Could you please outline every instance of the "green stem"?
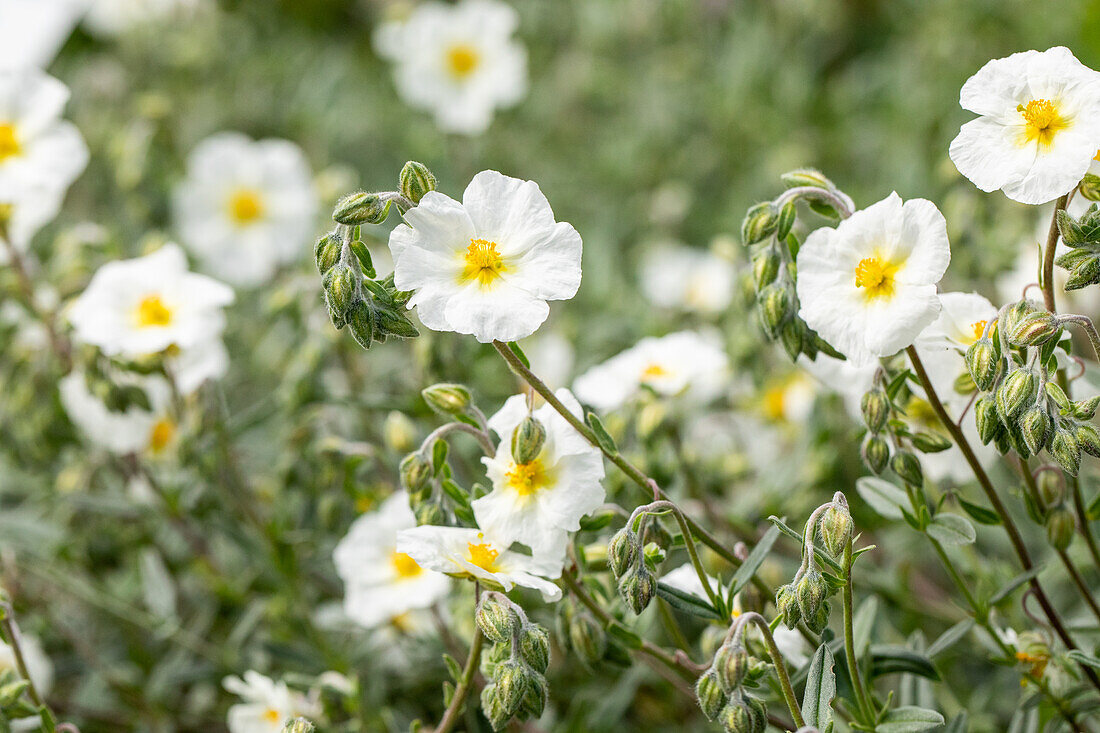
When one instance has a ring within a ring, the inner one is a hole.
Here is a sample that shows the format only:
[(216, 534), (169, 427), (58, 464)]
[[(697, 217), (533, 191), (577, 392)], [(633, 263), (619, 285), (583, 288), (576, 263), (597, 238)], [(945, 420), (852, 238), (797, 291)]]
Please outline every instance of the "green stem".
[(858, 704), (865, 721), (872, 722), (875, 718), (874, 707), (866, 690), (855, 651), (853, 624), (853, 584), (851, 571), (852, 561), (852, 541), (850, 537), (845, 546), (843, 562), (845, 574), (845, 581), (843, 591), (843, 612), (845, 656)]
[(672, 513), (679, 525), (684, 538), (686, 551), (701, 583), (715, 610), (723, 617), (727, 616), (724, 600), (712, 590), (709, 578), (698, 554), (686, 517), (678, 507), (670, 501), (662, 500), (640, 507), (633, 512), (631, 523), (635, 517), (642, 514), (650, 514), (667, 511)]
[(784, 659), (776, 644), (767, 620), (760, 614), (755, 612), (746, 612), (737, 617), (726, 637), (728, 642), (731, 638), (738, 639), (747, 625), (752, 622), (761, 630), (765, 645), (772, 660), (780, 685), (783, 696), (797, 728), (805, 727), (805, 723), (786, 668)]
[(2, 622), (4, 634), (13, 652), (17, 670), (21, 678), (27, 682), (27, 693), (37, 709), (41, 708), (44, 704), (28, 671), (21, 647), (18, 629), (14, 619), (14, 610), (8, 602), (0, 603), (0, 611), (3, 615)]
[(25, 302), (25, 305), (46, 330), (47, 336), (52, 350), (66, 373), (72, 367), (71, 346), (58, 332), (56, 312), (48, 312), (37, 305), (34, 284), (26, 267), (22, 254), (9, 239), (6, 222), (0, 220), (0, 239), (8, 255), (9, 263), (14, 273)]
[(1059, 237), (1059, 231), (1057, 223), (1058, 212), (1065, 209), (1068, 203), (1069, 194), (1065, 194), (1057, 200), (1048, 231), (1047, 241), (1045, 246), (1042, 267), (1042, 279), (1041, 286), (1046, 309), (1051, 313), (1056, 313), (1056, 304), (1054, 291), (1053, 272), (1057, 241)]
[(484, 642), (484, 637), (479, 627), (475, 624), (474, 636), (461, 678), (454, 692), (450, 703), (434, 732), (435, 733), (447, 733), (453, 729), (461, 713), (465, 700), (473, 686), (473, 680), (479, 664)]

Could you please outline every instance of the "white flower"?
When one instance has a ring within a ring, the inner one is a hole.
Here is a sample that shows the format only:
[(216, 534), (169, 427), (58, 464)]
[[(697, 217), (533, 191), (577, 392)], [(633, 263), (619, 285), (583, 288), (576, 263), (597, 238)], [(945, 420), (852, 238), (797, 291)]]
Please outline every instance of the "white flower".
[(229, 359), (228, 351), (221, 339), (216, 337), (204, 340), (189, 348), (172, 352), (166, 359), (166, 367), (171, 375), (176, 387), (182, 395), (189, 395), (207, 381), (220, 379), (228, 371)]
[(925, 349), (954, 350), (963, 353), (985, 333), (987, 328), (997, 318), (997, 308), (986, 298), (976, 293), (951, 292), (940, 294), (942, 309), (936, 320), (921, 333), (917, 340), (917, 345)]
[(577, 291), (581, 277), (581, 237), (569, 223), (555, 222), (550, 205), (535, 182), (511, 178), (494, 171), (484, 171), (476, 175), (464, 192), (462, 204), (438, 192), (429, 192), (391, 234), (389, 244), (395, 261), (395, 285), (402, 290), (416, 290), (408, 305), (416, 308), (420, 320), (428, 329), (472, 334), (481, 342), (517, 340), (533, 333), (549, 315), (548, 300), (570, 299)]
[(192, 11), (199, 5), (199, 0), (93, 0), (85, 19), (84, 24), (91, 33), (103, 37), (110, 37), (120, 35), (140, 26), (156, 23), (164, 23), (176, 15)]
[(931, 202), (919, 198), (904, 203), (895, 192), (888, 197), (843, 221), (835, 228), (820, 228), (811, 233), (797, 255), (797, 289), (803, 321), (857, 366), (862, 366), (877, 357), (888, 356), (912, 344), (917, 335), (937, 317), (940, 307), (935, 288), (951, 258), (944, 217)]
[(337, 572), (345, 584), (344, 609), (348, 617), (364, 627), (372, 628), (383, 624), (396, 622), (410, 610), (429, 607), (449, 592), (452, 583), (446, 575), (421, 568), (409, 555), (396, 551), (397, 531), (417, 526), (407, 494), (400, 490), (387, 498), (377, 510), (360, 516), (351, 526), (348, 533), (336, 546), (333, 557)]
[[(606, 493), (601, 483), (604, 473), (601, 453), (573, 428), (549, 405), (543, 405), (532, 413), (546, 430), (545, 444), (538, 456), (526, 463), (516, 463), (511, 452), (512, 432), (528, 415), (526, 394), (510, 397), (499, 411), (487, 423), (500, 437), (496, 456), (482, 458), (494, 490), (471, 504), (479, 527), (501, 543), (520, 542), (531, 549), (535, 557), (563, 562), (569, 533), (579, 530), (579, 520), (603, 503)], [(583, 414), (575, 397), (567, 389), (559, 389), (555, 394), (573, 414)]]
[(159, 352), (173, 346), (187, 350), (219, 336), (226, 321), (222, 308), (233, 301), (233, 293), (230, 288), (206, 276), (190, 273), (183, 253), (177, 246), (169, 244), (144, 257), (108, 263), (97, 271), (84, 291), (70, 307), (68, 317), (74, 328), (77, 340), (98, 346), (106, 354), (133, 358)]
[(559, 578), (563, 565), (562, 559), (554, 560), (529, 556), (510, 551), (507, 544), (488, 538), (484, 532), (475, 528), (424, 525), (400, 531), (397, 537), (396, 551), (406, 553), (424, 568), (460, 577), (470, 577), (496, 584), (508, 592), (516, 585), (537, 589), (547, 601), (555, 601), (561, 598), (561, 589), (549, 580)]
[(61, 401), (69, 417), (88, 441), (117, 454), (148, 453), (155, 456), (161, 454), (173, 444), (178, 427), (170, 412), (171, 392), (169, 385), (163, 378), (156, 376), (141, 377), (137, 375), (119, 373), (114, 380), (119, 386), (136, 386), (144, 392), (152, 409), (147, 410), (137, 405), (131, 405), (124, 411), (112, 410), (98, 397), (89, 391), (85, 373), (74, 371), (61, 379), (59, 383)]
[[(675, 589), (695, 596), (709, 603), (709, 597), (704, 588), (697, 572), (693, 564), (688, 562), (660, 576), (660, 582)], [(721, 591), (721, 585), (718, 579), (708, 574), (707, 578), (712, 590)]]
[(575, 350), (571, 342), (559, 333), (552, 331), (543, 331), (522, 346), (531, 364), (532, 369), (544, 383), (551, 387), (567, 384), (571, 376), (575, 360)]
[(849, 415), (860, 420), (862, 396), (872, 387), (875, 373), (878, 367), (877, 363), (873, 362), (863, 366), (855, 366), (849, 361), (837, 359), (820, 352), (813, 361), (801, 354), (797, 362), (807, 373), (821, 384), (839, 395)]
[(707, 251), (676, 245), (664, 245), (650, 250), (644, 257), (641, 272), (642, 291), (649, 300), (657, 306), (711, 315), (724, 311), (731, 301), (734, 287), (734, 270), (732, 264), (726, 259)]
[(770, 380), (764, 387), (760, 401), (760, 410), (767, 419), (774, 422), (783, 422), (801, 424), (810, 416), (818, 391), (816, 382), (803, 372), (795, 371), (782, 377)]
[(302, 259), (314, 232), (318, 205), (308, 162), (300, 148), (289, 141), (272, 139), (253, 141), (241, 133), (223, 132), (206, 138), (193, 149), (188, 160), (187, 177), (176, 190), (173, 202), (175, 221), (183, 244), (199, 258), (204, 268), (212, 274), (237, 286), (254, 286), (271, 279), (279, 265)]
[(1033, 50), (990, 61), (963, 85), (960, 95), (960, 106), (981, 116), (963, 125), (950, 147), (950, 156), (961, 173), (986, 192), (1002, 189), (1007, 197), (1029, 205), (1047, 202), (1069, 192), (1081, 181), (1100, 145), (1100, 74), (1082, 65), (1066, 47), (1055, 47), (1041, 53)]
[(809, 661), (809, 648), (807, 642), (798, 629), (790, 629), (781, 624), (771, 633), (776, 645), (786, 662), (795, 668), (800, 668)]
[(70, 123), (59, 118), (69, 96), (69, 91), (63, 83), (39, 70), (32, 68), (0, 70), (0, 192), (9, 192), (24, 186), (38, 186), (62, 193), (83, 170), (88, 160), (88, 150), (78, 130)]
[[(0, 265), (7, 264), (9, 257), (8, 244), (21, 252), (28, 250), (32, 239), (39, 229), (54, 218), (60, 209), (62, 198), (64, 191), (41, 181), (27, 183), (0, 179), (0, 218), (5, 226), (0, 227)], [(5, 241), (4, 231), (8, 235)]]
[(602, 410), (617, 409), (646, 387), (666, 398), (689, 391), (695, 401), (706, 402), (716, 397), (722, 390), (728, 379), (728, 358), (714, 334), (683, 331), (656, 338), (644, 338), (633, 347), (590, 369), (575, 380), (574, 391), (581, 401)]
[(386, 23), (379, 27), (374, 36), (375, 50), (394, 64), (395, 82), (399, 93), (410, 106), (432, 112), (441, 130), (474, 136), (486, 130), (496, 109), (515, 105), (527, 91), (526, 50), (512, 38), (519, 17), (510, 6), (495, 0), (463, 0), (453, 5), (436, 2), (424, 2), (404, 21)]
[(28, 66), (43, 68), (49, 64), (77, 24), (85, 8), (86, 0), (3, 0), (0, 4), (0, 68), (10, 68)]
[(299, 716), (311, 716), (320, 714), (318, 705), (300, 693), (290, 690), (284, 682), (275, 681), (253, 670), (249, 670), (243, 674), (243, 679), (234, 676), (226, 677), (222, 682), (226, 690), (242, 698), (243, 702), (230, 706), (227, 718), (228, 733), (280, 733), (287, 722)]

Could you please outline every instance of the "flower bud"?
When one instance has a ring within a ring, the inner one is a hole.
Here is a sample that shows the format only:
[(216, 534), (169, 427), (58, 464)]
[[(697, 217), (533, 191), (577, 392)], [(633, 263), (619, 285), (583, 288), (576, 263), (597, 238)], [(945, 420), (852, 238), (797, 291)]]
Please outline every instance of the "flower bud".
[(826, 550), (834, 557), (839, 557), (843, 552), (851, 536), (854, 527), (854, 523), (846, 507), (842, 510), (834, 505), (829, 507), (822, 515), (819, 526), (819, 533)]
[(520, 636), (520, 653), (524, 661), (532, 667), (536, 672), (545, 673), (548, 667), (550, 655), (549, 639), (547, 631), (539, 625), (533, 623), (529, 623), (524, 626)]
[(830, 190), (834, 189), (834, 184), (818, 170), (811, 168), (799, 168), (782, 174), (781, 179), (787, 188), (806, 187), (815, 187)]
[(399, 465), (399, 473), (401, 485), (411, 494), (417, 494), (428, 487), (434, 472), (431, 462), (417, 451), (406, 456)]
[(811, 617), (806, 617), (805, 621), (809, 629), (818, 635), (827, 627), (830, 614), (830, 605), (828, 601), (824, 601), (818, 607), (815, 614)]
[(1034, 405), (1024, 413), (1018, 424), (1021, 434), (1028, 448), (1032, 454), (1037, 454), (1044, 448), (1050, 437), (1053, 421), (1042, 407)]
[(620, 595), (628, 607), (636, 614), (640, 614), (649, 604), (656, 593), (656, 581), (653, 575), (643, 563), (639, 563), (627, 570), (619, 579), (619, 589)]
[(807, 342), (807, 330), (804, 324), (800, 319), (792, 318), (783, 325), (779, 335), (784, 349), (792, 361), (796, 361), (798, 357), (802, 352)]
[(414, 161), (407, 161), (399, 173), (399, 193), (410, 200), (414, 205), (419, 203), (421, 199), (427, 192), (437, 190), (437, 180), (424, 164)]
[(885, 426), (890, 414), (890, 402), (885, 390), (874, 388), (864, 394), (861, 400), (861, 413), (864, 422), (871, 434), (879, 434)]
[(410, 418), (400, 411), (392, 410), (387, 415), (383, 422), (382, 435), (386, 447), (397, 452), (406, 452), (413, 447), (416, 434), (415, 426)]
[(886, 467), (890, 458), (890, 451), (888, 443), (881, 437), (869, 434), (864, 439), (861, 449), (861, 456), (863, 461), (867, 468), (877, 475), (881, 473)]
[(496, 684), (489, 684), (482, 690), (481, 697), (481, 709), (483, 713), (488, 719), (494, 731), (498, 731), (504, 728), (504, 727), (512, 715), (507, 712), (498, 694)]
[(1073, 416), (1079, 420), (1090, 420), (1095, 416), (1098, 406), (1100, 406), (1100, 395), (1083, 400), (1080, 400), (1072, 403), (1072, 408)]
[(351, 226), (366, 224), (380, 224), (387, 218), (389, 207), (389, 202), (383, 200), (379, 193), (357, 192), (346, 195), (337, 202), (332, 215), (334, 221), (340, 224)]
[(723, 707), (719, 715), (718, 722), (723, 726), (726, 733), (754, 733), (754, 728), (751, 713), (747, 707), (739, 703), (731, 702)]
[(1075, 427), (1074, 435), (1081, 450), (1095, 457), (1100, 457), (1100, 434), (1093, 425), (1085, 423), (1080, 423)]
[(828, 589), (824, 579), (816, 569), (810, 568), (796, 584), (796, 594), (799, 607), (803, 617), (808, 621), (817, 615), (819, 609), (826, 596)]
[(484, 594), (475, 611), (475, 620), (485, 637), (495, 643), (501, 644), (510, 643), (517, 626), (520, 622), (518, 616), (509, 603), (496, 594), (489, 593)]
[(548, 687), (544, 678), (532, 676), (529, 680), (528, 688), (518, 715), (523, 718), (537, 719), (542, 716), (548, 698)]
[(323, 277), (322, 283), (325, 293), (327, 304), (333, 311), (342, 315), (346, 314), (356, 298), (358, 290), (355, 275), (349, 266), (342, 264), (337, 264), (328, 270)]
[(1048, 540), (1053, 547), (1058, 550), (1065, 550), (1071, 543), (1077, 527), (1073, 513), (1064, 505), (1058, 505), (1048, 512), (1045, 526)]
[(423, 501), (414, 508), (414, 515), (418, 526), (423, 526), (427, 525), (436, 526), (443, 526), (446, 522), (446, 514), (442, 506), (435, 501)]
[(935, 432), (918, 432), (909, 436), (914, 447), (924, 453), (929, 454), (941, 452), (948, 449), (953, 445), (947, 437)]
[(1049, 453), (1067, 474), (1076, 476), (1079, 470), (1081, 457), (1081, 448), (1075, 436), (1075, 432), (1060, 425), (1056, 430), (1050, 444)]
[(375, 321), (374, 310), (365, 302), (358, 299), (345, 315), (346, 323), (357, 343), (364, 348), (369, 348), (372, 342), (379, 334)]
[(776, 238), (781, 241), (785, 240), (791, 230), (796, 219), (796, 209), (795, 202), (792, 200), (786, 203), (779, 211), (776, 227)]
[(607, 638), (603, 628), (590, 613), (585, 611), (574, 615), (569, 626), (569, 633), (570, 643), (575, 652), (589, 665), (593, 665), (604, 657), (607, 646)]
[(540, 454), (545, 443), (546, 435), (546, 430), (542, 423), (532, 416), (527, 416), (515, 429), (511, 437), (511, 454), (514, 461), (518, 464), (526, 464), (535, 460)]
[(897, 450), (890, 463), (893, 472), (908, 483), (918, 487), (923, 485), (923, 474), (919, 460), (915, 455), (910, 452), (902, 450)]
[(1001, 362), (997, 355), (997, 351), (992, 341), (987, 337), (982, 337), (967, 349), (964, 359), (968, 372), (979, 390), (984, 391), (990, 390), (994, 383), (998, 374)]
[(1061, 473), (1055, 470), (1041, 470), (1036, 478), (1038, 493), (1045, 507), (1051, 507), (1059, 504), (1065, 499), (1065, 482)]
[(1093, 201), (1100, 201), (1100, 176), (1090, 173), (1086, 173), (1083, 179), (1078, 186), (1079, 193), (1086, 199)]
[(316, 265), (321, 275), (326, 274), (336, 263), (339, 259), (342, 251), (342, 244), (338, 238), (333, 233), (329, 233), (322, 236), (316, 243), (314, 252)]
[(758, 292), (773, 282), (778, 274), (781, 263), (781, 257), (774, 247), (768, 246), (756, 253), (753, 257), (753, 276), (755, 287)]
[(1061, 329), (1054, 315), (1046, 310), (1033, 310), (1015, 321), (1012, 328), (1008, 329), (1006, 333), (1009, 342), (1016, 346), (1025, 346), (1030, 347), (1042, 345), (1059, 334)]
[(775, 339), (779, 334), (780, 329), (784, 323), (790, 316), (792, 312), (792, 300), (790, 290), (782, 285), (774, 283), (765, 288), (759, 295), (758, 302), (758, 309), (764, 330), (770, 339)]
[(524, 664), (516, 659), (510, 659), (503, 662), (497, 667), (495, 676), (496, 696), (502, 707), (507, 718), (510, 718), (519, 711), (528, 688), (529, 674)]
[(777, 609), (784, 617), (784, 622), (788, 629), (792, 629), (796, 627), (802, 616), (798, 603), (797, 596), (793, 584), (786, 584), (777, 589), (776, 598), (775, 602)]
[(982, 396), (977, 399), (974, 405), (975, 422), (981, 442), (986, 445), (1000, 433), (1003, 427), (998, 415), (994, 398), (987, 396)]
[(728, 693), (740, 687), (745, 677), (748, 667), (748, 655), (744, 647), (739, 645), (735, 647), (727, 644), (722, 646), (715, 655), (712, 666), (722, 690)]
[(747, 694), (745, 698), (745, 703), (752, 716), (753, 733), (765, 733), (768, 723), (766, 706), (762, 699)]
[(716, 672), (712, 668), (699, 677), (695, 686), (695, 691), (698, 704), (708, 720), (714, 720), (725, 702), (725, 695), (718, 681)]
[(1070, 291), (1079, 289), (1100, 281), (1100, 257), (1095, 256), (1091, 256), (1079, 263), (1072, 271), (1064, 286), (1065, 290)]
[(636, 562), (641, 550), (640, 541), (637, 535), (628, 525), (615, 534), (611, 539), (607, 549), (608, 565), (616, 579), (622, 576), (624, 572)]
[(741, 234), (743, 243), (749, 245), (758, 242), (771, 235), (776, 229), (778, 222), (778, 213), (771, 202), (763, 202), (750, 207), (742, 223)]
[(1021, 321), (1025, 319), (1032, 313), (1041, 310), (1037, 305), (1026, 299), (1023, 299), (1014, 303), (1005, 311), (1003, 319), (1004, 328), (1006, 334), (1012, 331)]
[(316, 729), (312, 723), (304, 718), (299, 717), (286, 723), (282, 730), (282, 733), (313, 733)]
[(424, 388), (421, 393), (429, 407), (438, 414), (445, 416), (462, 414), (466, 411), (471, 403), (471, 395), (467, 388), (460, 384), (440, 383)]
[(1002, 421), (1007, 425), (1014, 423), (1016, 419), (1028, 406), (1035, 398), (1037, 383), (1037, 378), (1031, 371), (1022, 369), (1010, 372), (1005, 378), (995, 393), (996, 406)]

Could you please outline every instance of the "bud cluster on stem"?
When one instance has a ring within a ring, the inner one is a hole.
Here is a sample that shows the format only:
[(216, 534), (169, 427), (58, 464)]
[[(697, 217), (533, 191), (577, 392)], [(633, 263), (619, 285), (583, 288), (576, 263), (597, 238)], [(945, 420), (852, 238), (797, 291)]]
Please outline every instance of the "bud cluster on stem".
[(501, 730), (513, 719), (522, 720), (541, 717), (547, 699), (548, 687), (545, 675), (550, 659), (549, 636), (544, 628), (529, 621), (523, 609), (501, 593), (491, 591), (482, 594), (475, 612), (475, 620), (480, 630), (493, 645), (481, 660), (482, 673), (491, 681), (481, 692), (482, 710), (495, 730)]

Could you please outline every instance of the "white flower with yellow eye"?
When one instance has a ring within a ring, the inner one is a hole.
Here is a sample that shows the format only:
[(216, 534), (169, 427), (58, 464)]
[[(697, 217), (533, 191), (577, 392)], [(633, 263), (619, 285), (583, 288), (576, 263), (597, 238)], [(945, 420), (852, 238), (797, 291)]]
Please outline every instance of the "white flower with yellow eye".
[(734, 288), (734, 269), (730, 261), (708, 251), (674, 245), (664, 245), (650, 250), (644, 257), (641, 272), (642, 291), (648, 300), (657, 306), (709, 315), (723, 312), (730, 304)]
[(475, 176), (464, 192), (462, 204), (438, 192), (429, 192), (404, 217), (407, 224), (400, 225), (391, 233), (389, 245), (395, 261), (394, 280), (397, 289), (415, 291), (407, 306), (416, 308), (421, 321), (428, 329), (473, 334), (479, 342), (513, 341), (533, 334), (549, 315), (548, 300), (564, 300), (574, 296), (581, 281), (581, 237), (569, 223), (555, 222), (550, 205), (535, 182), (511, 178), (494, 171), (483, 171)]
[(224, 132), (206, 138), (193, 149), (188, 160), (187, 178), (179, 185), (174, 198), (174, 216), (182, 244), (198, 257), (204, 270), (236, 286), (255, 286), (270, 280), (280, 265), (301, 260), (315, 231), (318, 200), (313, 186), (309, 164), (300, 148), (289, 141), (271, 139), (255, 141), (240, 133)]
[(858, 367), (880, 357), (889, 356), (912, 344), (921, 331), (935, 320), (940, 309), (936, 286), (951, 261), (945, 219), (933, 203), (920, 198), (905, 202), (896, 193), (854, 214), (834, 228), (819, 228), (810, 234), (797, 256), (797, 290), (802, 320)]
[(705, 403), (719, 395), (728, 382), (728, 358), (714, 334), (683, 331), (660, 337), (650, 337), (641, 340), (633, 347), (588, 370), (574, 381), (574, 392), (582, 402), (602, 410), (610, 410), (618, 408), (647, 388), (666, 398), (686, 393), (693, 401)]
[(154, 457), (165, 454), (174, 444), (178, 429), (177, 424), (171, 413), (171, 391), (167, 382), (159, 376), (140, 376), (133, 374), (116, 374), (114, 382), (119, 386), (137, 387), (145, 394), (151, 410), (132, 403), (124, 410), (113, 410), (89, 390), (86, 377), (82, 372), (74, 371), (61, 379), (59, 385), (61, 401), (70, 419), (89, 442), (121, 455), (143, 453)]
[(950, 147), (950, 156), (961, 173), (983, 191), (1002, 189), (1007, 197), (1029, 205), (1050, 201), (1072, 190), (1087, 172), (1100, 144), (1100, 75), (1079, 62), (1067, 48), (1057, 47), (1041, 52), (1033, 50), (990, 61), (963, 85), (960, 95), (960, 106), (981, 116), (963, 125)]
[(416, 520), (410, 508), (408, 495), (401, 490), (387, 498), (378, 509), (357, 518), (346, 535), (335, 548), (333, 557), (337, 572), (345, 584), (344, 610), (348, 617), (364, 627), (372, 628), (389, 623), (400, 623), (400, 617), (411, 610), (426, 608), (447, 595), (453, 583), (447, 576), (421, 567), (409, 555), (396, 551), (397, 532), (416, 526)]
[(98, 346), (107, 355), (135, 358), (161, 352), (171, 347), (187, 350), (219, 336), (226, 322), (222, 308), (233, 301), (233, 290), (209, 277), (189, 272), (183, 252), (176, 246), (169, 244), (144, 257), (107, 263), (97, 271), (84, 291), (69, 308), (68, 317), (78, 341)]
[[(545, 429), (546, 435), (542, 450), (533, 460), (518, 464), (512, 456), (511, 443), (513, 432), (528, 415), (526, 395), (515, 395), (507, 400), (502, 409), (489, 419), (488, 426), (500, 436), (496, 456), (482, 458), (494, 490), (471, 504), (479, 527), (502, 543), (520, 542), (530, 548), (534, 556), (562, 563), (569, 534), (580, 529), (579, 520), (603, 503), (606, 493), (601, 483), (604, 473), (601, 453), (573, 428), (549, 405), (544, 404), (532, 413)], [(572, 413), (582, 414), (579, 403), (567, 389), (559, 389), (555, 394)]]
[(374, 36), (375, 52), (393, 62), (395, 81), (399, 94), (410, 105), (433, 113), (437, 124), (443, 131), (469, 135), (478, 135), (488, 128), (495, 110), (517, 104), (527, 91), (527, 51), (512, 37), (520, 19), (513, 8), (495, 0), (462, 0), (456, 4), (426, 2), (417, 7), (406, 20), (385, 23), (378, 28)]
[(41, 68), (48, 65), (78, 23), (86, 5), (86, 0), (4, 0), (0, 5), (0, 68), (10, 68), (31, 66)]
[(320, 714), (320, 705), (298, 692), (290, 690), (284, 682), (277, 682), (253, 670), (248, 670), (242, 678), (234, 676), (226, 677), (223, 681), (224, 689), (242, 698), (242, 702), (230, 707), (227, 716), (228, 733), (280, 733), (286, 723), (300, 716), (310, 717)]
[(759, 408), (764, 417), (773, 422), (781, 422), (801, 424), (809, 417), (816, 399), (818, 385), (807, 375), (801, 372), (793, 372), (782, 377), (769, 380), (765, 385), (761, 396)]
[(917, 345), (923, 349), (955, 350), (962, 353), (985, 334), (987, 327), (992, 328), (997, 317), (997, 308), (986, 298), (976, 293), (951, 292), (940, 294), (942, 309), (936, 320), (921, 333), (917, 340)]
[(88, 150), (77, 128), (61, 118), (62, 111), (69, 98), (69, 91), (63, 83), (37, 69), (0, 69), (0, 191), (9, 192), (28, 186), (42, 187), (55, 192), (64, 192), (84, 169), (88, 160)]
[(421, 567), (457, 577), (468, 577), (494, 584), (509, 592), (516, 585), (539, 590), (547, 601), (560, 600), (562, 590), (549, 579), (559, 578), (564, 564), (563, 558), (553, 559), (533, 557), (509, 550), (509, 544), (490, 538), (482, 530), (475, 528), (423, 525), (398, 532), (396, 550), (412, 557)]

